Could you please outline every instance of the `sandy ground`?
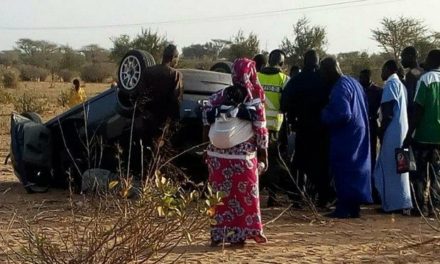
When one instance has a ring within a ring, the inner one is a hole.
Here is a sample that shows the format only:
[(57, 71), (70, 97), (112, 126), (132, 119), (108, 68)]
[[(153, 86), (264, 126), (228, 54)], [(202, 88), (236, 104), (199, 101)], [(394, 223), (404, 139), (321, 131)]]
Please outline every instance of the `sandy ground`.
[[(221, 262), (230, 263), (440, 263), (438, 256), (440, 249), (440, 234), (435, 232), (427, 226), (425, 222), (419, 218), (396, 215), (383, 215), (376, 213), (375, 208), (369, 207), (363, 209), (363, 215), (361, 219), (348, 220), (327, 220), (320, 222), (311, 222), (310, 214), (305, 211), (288, 211), (276, 221), (265, 226), (265, 232), (269, 240), (268, 244), (258, 245), (250, 240), (242, 249), (228, 246), (213, 248), (209, 246), (209, 231), (208, 227), (203, 236), (196, 239), (192, 245), (181, 244), (163, 262), (168, 263), (179, 257), (178, 263), (217, 263)], [(8, 232), (6, 230), (14, 213), (19, 217), (31, 218), (44, 212), (51, 221), (47, 221), (53, 229), (59, 223), (59, 229), (65, 228), (62, 219), (68, 216), (68, 191), (53, 190), (45, 194), (27, 194), (17, 181), (13, 177), (10, 167), (2, 167), (2, 174), (0, 180), (0, 234), (8, 234), (15, 237), (15, 246), (19, 247), (18, 231), (15, 224)], [(275, 218), (283, 212), (283, 208), (272, 209), (262, 208), (263, 221), (267, 222)], [(4, 263), (6, 256), (0, 253), (0, 263)], [(3, 243), (0, 239), (0, 247), (4, 247)], [(429, 220), (435, 225), (435, 220)]]
[[(209, 229), (191, 245), (179, 245), (175, 250), (164, 262), (170, 262), (180, 256), (177, 263), (333, 263), (440, 263), (440, 232), (432, 230), (422, 218), (378, 214), (374, 206), (363, 207), (362, 218), (350, 220), (339, 220), (311, 221), (310, 215), (307, 211), (291, 210), (286, 211), (278, 220), (265, 226), (265, 232), (270, 242), (264, 245), (258, 245), (251, 241), (242, 248), (227, 247), (209, 248)], [(12, 215), (16, 212), (17, 216), (32, 217), (44, 211), (49, 212), (54, 217), (64, 217), (68, 212), (68, 192), (60, 190), (51, 190), (45, 194), (27, 194), (14, 176), (10, 164), (4, 166), (3, 162), (9, 148), (9, 114), (12, 109), (12, 105), (1, 105), (0, 114), (0, 234), (16, 235), (17, 231), (14, 225), (7, 231)], [(264, 222), (269, 222), (283, 212), (284, 208), (262, 208), (262, 214)], [(44, 116), (45, 120), (63, 109), (57, 109)], [(0, 249), (0, 263), (6, 263), (6, 257)], [(439, 226), (440, 221), (429, 219), (429, 223)], [(0, 238), (0, 248), (6, 248), (3, 243)], [(264, 195), (262, 204), (266, 203)], [(56, 220), (51, 225), (57, 224)]]

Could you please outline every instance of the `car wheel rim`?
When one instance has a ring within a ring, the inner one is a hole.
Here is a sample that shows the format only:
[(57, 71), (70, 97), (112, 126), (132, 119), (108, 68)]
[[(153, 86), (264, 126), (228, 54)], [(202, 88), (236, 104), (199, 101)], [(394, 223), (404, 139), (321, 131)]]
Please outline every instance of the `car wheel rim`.
[(135, 56), (129, 55), (131, 56), (127, 56), (122, 62), (121, 65), (121, 69), (119, 75), (120, 82), (124, 89), (129, 90), (133, 90), (139, 82), (140, 81), (141, 73), (141, 65), (139, 60)]

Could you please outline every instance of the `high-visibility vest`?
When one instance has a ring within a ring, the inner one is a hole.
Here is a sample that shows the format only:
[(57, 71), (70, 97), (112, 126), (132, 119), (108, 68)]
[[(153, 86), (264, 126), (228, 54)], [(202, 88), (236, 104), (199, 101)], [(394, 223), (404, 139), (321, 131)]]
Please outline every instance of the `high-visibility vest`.
[(265, 104), (266, 110), (266, 117), (267, 127), (269, 130), (277, 132), (280, 131), (283, 120), (283, 115), (280, 111), (280, 105), (282, 90), (285, 84), (288, 80), (288, 76), (281, 72), (274, 74), (270, 74), (258, 73), (258, 77), (261, 84), (265, 92), (266, 100)]

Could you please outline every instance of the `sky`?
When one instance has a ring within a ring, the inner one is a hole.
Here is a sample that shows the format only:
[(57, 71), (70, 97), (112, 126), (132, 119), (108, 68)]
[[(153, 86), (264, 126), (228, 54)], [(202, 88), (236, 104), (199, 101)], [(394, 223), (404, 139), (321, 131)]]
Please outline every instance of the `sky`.
[(8, 50), (13, 48), (19, 38), (28, 38), (36, 40), (46, 40), (78, 49), (89, 44), (97, 44), (105, 48), (112, 48), (111, 38), (126, 34), (133, 37), (144, 29), (149, 28), (160, 33), (181, 48), (195, 43), (204, 43), (213, 39), (228, 39), (242, 29), (246, 35), (253, 31), (260, 38), (260, 48), (267, 50), (277, 49), (285, 36), (292, 36), (292, 25), (299, 19), (305, 16), (310, 20), (311, 24), (325, 27), (327, 31), (327, 52), (333, 54), (341, 52), (358, 51), (377, 52), (379, 49), (376, 42), (371, 39), (371, 30), (380, 27), (380, 22), (383, 17), (397, 18), (403, 16), (423, 20), (426, 26), (433, 31), (440, 31), (440, 22), (438, 13), (440, 9), (440, 0), (276, 0), (150, 0), (1, 0), (0, 17), (0, 50)]

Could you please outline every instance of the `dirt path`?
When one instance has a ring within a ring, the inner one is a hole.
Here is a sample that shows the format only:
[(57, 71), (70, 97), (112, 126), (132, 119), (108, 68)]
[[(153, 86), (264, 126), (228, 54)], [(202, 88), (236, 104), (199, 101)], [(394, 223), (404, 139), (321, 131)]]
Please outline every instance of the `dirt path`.
[[(265, 232), (270, 242), (264, 245), (257, 245), (251, 241), (243, 248), (213, 248), (209, 247), (209, 231), (207, 227), (205, 235), (197, 240), (191, 245), (180, 245), (165, 261), (170, 262), (182, 255), (177, 263), (217, 263), (221, 262), (232, 263), (403, 263), (440, 263), (438, 256), (440, 249), (440, 235), (429, 228), (424, 221), (419, 218), (378, 214), (375, 207), (368, 207), (363, 210), (362, 219), (330, 221), (319, 223), (314, 223), (307, 219), (308, 212), (302, 211), (289, 211), (276, 221), (265, 227)], [(14, 176), (11, 166), (2, 164), (0, 168), (0, 233), (4, 234), (15, 211), (18, 216), (32, 217), (44, 211), (49, 213), (53, 219), (68, 215), (68, 191), (52, 190), (45, 194), (27, 194)], [(282, 212), (283, 208), (270, 209), (262, 208), (263, 221), (268, 222), (276, 217)], [(3, 161), (8, 149), (3, 144), (0, 148), (0, 160)], [(60, 228), (69, 228), (62, 226), (62, 222), (52, 221), (51, 228), (58, 223)], [(0, 253), (0, 263), (4, 263), (6, 257)], [(9, 232), (17, 235), (17, 230), (13, 227)], [(440, 224), (432, 219), (430, 223)], [(2, 142), (6, 142), (6, 138), (2, 136)], [(422, 243), (435, 239), (427, 244)], [(0, 248), (4, 246), (0, 240)]]
[[(221, 262), (234, 263), (383, 263), (440, 263), (438, 256), (440, 249), (440, 234), (433, 231), (419, 218), (378, 214), (372, 206), (363, 209), (362, 219), (329, 221), (319, 223), (308, 220), (308, 213), (304, 211), (289, 211), (276, 221), (265, 227), (265, 232), (270, 242), (264, 245), (258, 245), (251, 241), (242, 248), (227, 247), (209, 248), (209, 229), (191, 245), (179, 245), (165, 262), (171, 261), (183, 254), (177, 263), (217, 263)], [(2, 174), (0, 180), (0, 233), (5, 234), (8, 225), (14, 212), (19, 216), (31, 217), (44, 212), (52, 219), (51, 228), (58, 224), (61, 229), (69, 228), (62, 225), (62, 219), (68, 215), (68, 191), (52, 190), (48, 193), (28, 195), (13, 177), (9, 168), (2, 167)], [(266, 223), (280, 214), (284, 208), (269, 209), (262, 208), (263, 219)], [(14, 226), (9, 232), (16, 235), (17, 231)], [(5, 256), (0, 256), (0, 263), (5, 260)], [(426, 244), (422, 243), (436, 239)], [(0, 247), (4, 246), (0, 240)]]
[[(296, 211), (291, 212), (275, 223), (266, 227), (265, 231), (270, 242), (265, 245), (258, 245), (251, 242), (242, 249), (226, 248), (213, 249), (208, 247), (206, 240), (195, 245), (178, 247), (177, 251), (181, 253), (187, 252), (181, 260), (191, 263), (218, 263), (219, 261), (231, 263), (358, 263), (362, 262), (371, 263), (431, 263), (439, 262), (437, 255), (440, 249), (439, 241), (423, 246), (411, 246), (433, 238), (434, 234), (418, 218), (396, 217), (375, 214), (371, 208), (362, 219), (355, 220), (333, 221), (322, 223), (311, 223), (300, 217), (302, 212)], [(269, 219), (280, 210), (263, 210), (264, 219)]]

